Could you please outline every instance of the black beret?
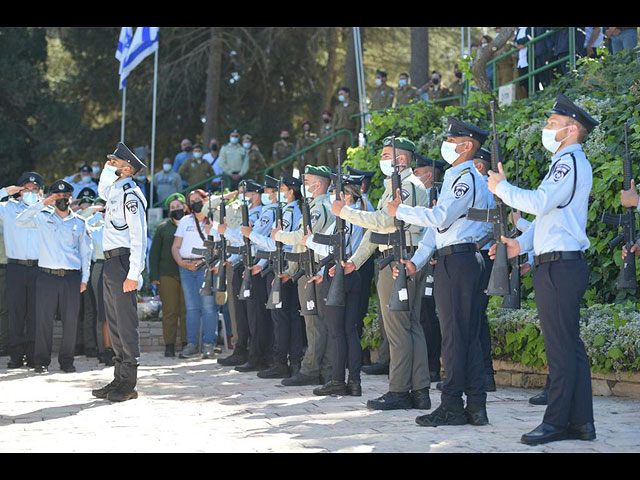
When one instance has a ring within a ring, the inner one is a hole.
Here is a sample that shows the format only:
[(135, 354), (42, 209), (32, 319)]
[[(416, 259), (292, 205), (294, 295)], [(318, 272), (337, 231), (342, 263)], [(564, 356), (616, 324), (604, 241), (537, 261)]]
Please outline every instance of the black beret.
[(64, 180), (58, 180), (52, 184), (49, 188), (49, 193), (53, 194), (58, 193), (73, 193), (74, 187), (69, 183)]
[(461, 121), (453, 117), (448, 117), (448, 129), (442, 136), (446, 138), (453, 137), (470, 137), (477, 140), (482, 145), (490, 133), (470, 124)]
[(358, 170), (349, 166), (347, 166), (347, 170), (349, 174), (365, 176), (363, 177), (368, 178), (372, 178), (376, 172), (372, 171), (368, 171)]
[(446, 166), (446, 162), (440, 160), (428, 158), (416, 153), (416, 168), (423, 167), (433, 167), (434, 163), (436, 168), (442, 169)]
[(279, 188), (279, 180), (275, 178), (268, 175), (264, 175), (265, 188)]
[(137, 172), (143, 168), (146, 168), (146, 165), (140, 161), (138, 157), (122, 142), (119, 141), (113, 154), (107, 155), (107, 158), (111, 159), (113, 158), (122, 160), (127, 162), (133, 167), (135, 172)]
[(246, 192), (253, 192), (262, 193), (264, 190), (264, 186), (254, 181), (249, 179), (250, 180), (242, 180), (241, 184)]
[(578, 107), (563, 94), (557, 94), (556, 101), (549, 113), (552, 114), (557, 114), (571, 117), (583, 125), (588, 132), (591, 132), (599, 123), (594, 119), (585, 111)]
[(487, 149), (483, 147), (481, 147), (475, 154), (474, 158), (480, 159), (490, 164), (491, 164), (491, 152)]
[(302, 183), (300, 179), (288, 174), (284, 171), (282, 174), (282, 183), (287, 186), (290, 187), (297, 187), (298, 189), (301, 187)]
[(39, 185), (42, 190), (44, 187), (44, 180), (42, 176), (35, 172), (26, 172), (19, 177), (17, 181), (17, 186), (22, 186), (27, 183), (35, 183)]

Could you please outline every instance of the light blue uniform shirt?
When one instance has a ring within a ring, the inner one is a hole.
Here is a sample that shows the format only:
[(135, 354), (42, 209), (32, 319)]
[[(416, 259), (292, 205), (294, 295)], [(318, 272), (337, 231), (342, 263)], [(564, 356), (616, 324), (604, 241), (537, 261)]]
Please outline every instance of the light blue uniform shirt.
[(497, 185), (496, 193), (507, 205), (527, 213), (535, 214), (536, 218), (529, 229), (517, 239), (524, 253), (533, 247), (535, 255), (558, 251), (585, 251), (590, 244), (586, 229), (589, 196), (593, 182), (591, 166), (584, 153), (580, 144), (571, 144), (553, 155), (549, 172), (537, 189), (532, 191), (518, 188), (504, 181)]
[(474, 243), (482, 237), (486, 228), (486, 224), (469, 220), (465, 217), (468, 209), (472, 207), (482, 209), (487, 209), (487, 188), (482, 176), (476, 169), (471, 159), (445, 171), (441, 193), (436, 206), (429, 208), (420, 206), (412, 207), (400, 204), (397, 213), (397, 218), (410, 224), (433, 228), (433, 235), (428, 232), (422, 238), (412, 259), (412, 263), (425, 265), (433, 250), (456, 244), (467, 243)]
[(42, 200), (23, 211), (16, 219), (16, 226), (27, 229), (36, 229), (38, 242), (39, 255), (38, 266), (53, 269), (81, 270), (82, 283), (88, 283), (91, 262), (92, 246), (91, 239), (84, 220), (71, 211), (65, 218), (60, 217), (52, 206), (46, 207)]
[[(38, 238), (28, 229), (22, 228), (16, 225), (16, 220), (17, 216), (28, 208), (23, 202), (11, 199), (0, 203), (0, 218), (3, 222), (4, 228), (4, 239), (6, 254), (7, 258), (22, 260), (38, 260)], [(0, 198), (7, 196), (6, 189), (2, 188), (0, 191)]]
[(73, 199), (77, 199), (80, 192), (85, 188), (90, 188), (98, 196), (98, 186), (95, 182), (91, 180), (85, 183), (80, 181), (81, 182), (74, 182), (72, 181), (75, 175), (70, 175), (72, 176), (65, 177), (64, 180), (71, 184), (74, 188), (72, 195)]
[(105, 260), (102, 238), (104, 223), (104, 214), (101, 212), (96, 212), (93, 216), (86, 220), (87, 227), (92, 240), (93, 249), (92, 256), (92, 261)]

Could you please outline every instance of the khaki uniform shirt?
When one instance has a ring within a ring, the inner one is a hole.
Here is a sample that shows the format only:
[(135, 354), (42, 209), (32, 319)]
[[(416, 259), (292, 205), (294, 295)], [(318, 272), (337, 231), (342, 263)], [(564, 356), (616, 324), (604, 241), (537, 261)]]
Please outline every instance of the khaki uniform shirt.
[(194, 185), (214, 176), (214, 172), (211, 164), (202, 158), (198, 159), (193, 158), (185, 160), (177, 172), (183, 180), (189, 185)]
[(281, 140), (279, 140), (274, 143), (272, 151), (273, 159), (273, 163), (277, 162), (295, 153), (295, 149), (294, 144), (288, 141), (285, 142)]
[[(396, 231), (394, 219), (387, 211), (386, 206), (392, 199), (392, 191), (391, 180), (385, 182), (385, 190), (379, 201), (375, 212), (371, 212), (347, 208), (342, 209), (340, 217), (349, 222), (367, 229), (357, 250), (349, 260), (354, 263), (357, 269), (364, 264), (377, 248), (382, 252), (393, 247), (386, 245), (378, 245), (370, 242), (371, 231), (382, 233), (391, 233)], [(401, 179), (403, 204), (414, 206), (428, 206), (428, 195), (427, 190), (422, 183), (413, 173), (412, 169), (405, 169), (400, 175)], [(406, 224), (406, 246), (417, 246), (423, 236), (424, 227)]]
[[(314, 144), (318, 141), (318, 135), (313, 132), (309, 132), (308, 134), (304, 134), (297, 140), (295, 149), (299, 152), (301, 150)], [(312, 149), (301, 155), (302, 160), (304, 164), (317, 165), (315, 156), (316, 149)]]
[(404, 105), (414, 103), (420, 99), (420, 97), (417, 91), (417, 88), (413, 86), (408, 86), (404, 88), (399, 88), (397, 93), (396, 106)]
[(332, 125), (335, 132), (341, 129), (349, 129), (356, 135), (359, 131), (360, 121), (359, 117), (350, 118), (352, 115), (360, 113), (357, 104), (352, 101), (345, 106), (344, 103), (340, 103), (335, 109), (333, 116), (333, 121)]
[(371, 95), (370, 104), (370, 110), (377, 110), (390, 108), (392, 106), (395, 93), (393, 88), (387, 85), (382, 85), (379, 87), (374, 88)]

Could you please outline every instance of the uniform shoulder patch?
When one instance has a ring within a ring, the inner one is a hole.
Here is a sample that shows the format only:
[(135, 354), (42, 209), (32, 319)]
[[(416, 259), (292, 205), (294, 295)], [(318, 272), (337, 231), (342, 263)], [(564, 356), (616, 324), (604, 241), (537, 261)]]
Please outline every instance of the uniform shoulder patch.
[(571, 166), (564, 164), (556, 164), (554, 167), (552, 173), (551, 171), (551, 176), (554, 182), (558, 182), (564, 178), (571, 170)]
[(458, 199), (462, 198), (469, 190), (470, 189), (469, 185), (463, 182), (458, 182), (454, 187), (453, 191), (454, 195), (455, 198)]
[(314, 223), (320, 218), (321, 214), (321, 212), (319, 211), (314, 211), (312, 212), (311, 213), (311, 219), (312, 223)]
[(132, 214), (137, 214), (138, 210), (138, 202), (136, 199), (132, 199), (128, 201), (125, 204), (126, 209)]
[(290, 222), (288, 220), (284, 219), (282, 221), (282, 225), (284, 229), (288, 228), (290, 224)]
[(404, 201), (410, 196), (410, 192), (406, 189), (402, 188), (404, 189), (401, 189), (401, 193), (402, 201)]

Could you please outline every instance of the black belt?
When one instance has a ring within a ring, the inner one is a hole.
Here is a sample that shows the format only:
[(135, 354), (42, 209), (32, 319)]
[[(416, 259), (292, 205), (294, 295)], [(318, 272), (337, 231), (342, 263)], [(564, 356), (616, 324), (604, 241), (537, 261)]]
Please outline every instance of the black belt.
[(62, 277), (73, 274), (78, 274), (82, 271), (78, 270), (56, 269), (50, 269), (42, 267), (39, 269), (45, 273)]
[(8, 258), (8, 263), (17, 264), (18, 264), (30, 267), (37, 266), (38, 264), (38, 260), (23, 260)]
[[(378, 258), (384, 258), (392, 254), (393, 254), (394, 248), (390, 248), (383, 251), (379, 251)], [(415, 252), (417, 249), (417, 247), (406, 247), (406, 248), (405, 252), (407, 256), (412, 256)]]
[(105, 261), (105, 259), (99, 259), (92, 261), (92, 263), (104, 263)]
[(536, 267), (541, 264), (548, 263), (560, 260), (570, 260), (585, 259), (583, 251), (562, 251), (560, 252), (551, 252), (542, 254), (538, 256), (534, 256), (534, 263)]
[(122, 248), (111, 249), (113, 250), (104, 251), (104, 255), (106, 260), (108, 260), (111, 258), (122, 255), (128, 254), (130, 253), (130, 249), (129, 248), (121, 247)]
[(462, 243), (448, 246), (437, 250), (434, 254), (434, 259), (444, 256), (457, 253), (470, 252), (478, 252), (477, 243)]

